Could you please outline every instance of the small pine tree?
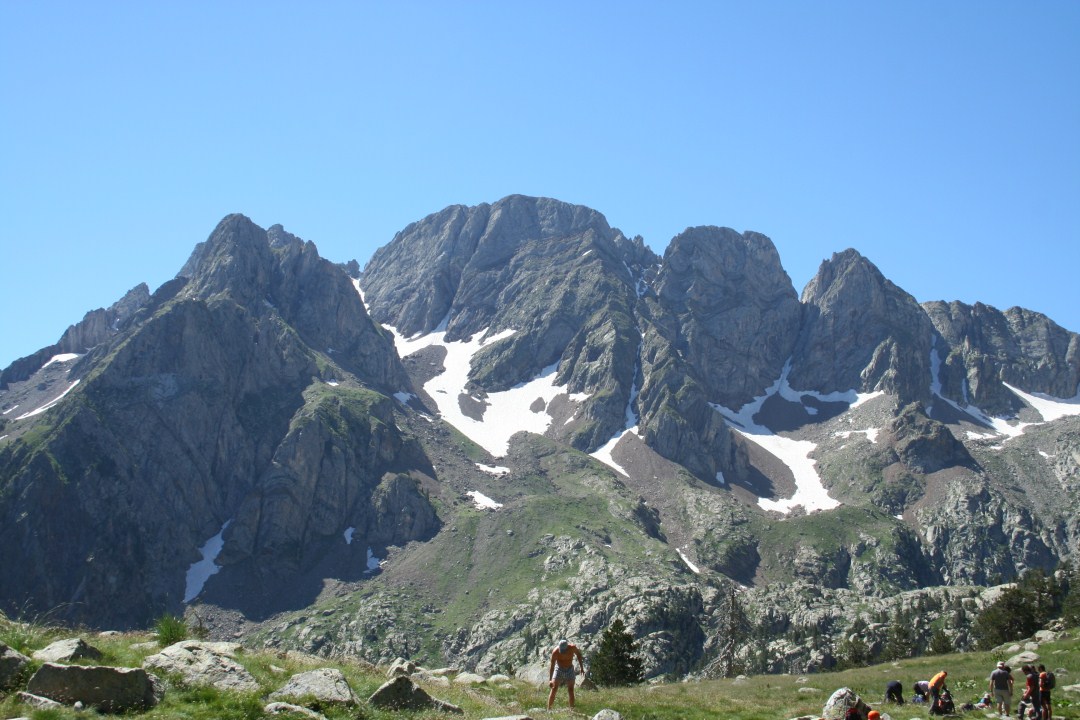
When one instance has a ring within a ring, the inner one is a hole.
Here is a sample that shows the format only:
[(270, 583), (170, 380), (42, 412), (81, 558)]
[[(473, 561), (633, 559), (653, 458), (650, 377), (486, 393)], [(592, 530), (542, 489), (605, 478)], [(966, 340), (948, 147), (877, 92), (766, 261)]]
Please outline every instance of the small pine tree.
[(957, 651), (953, 641), (949, 638), (944, 629), (939, 627), (935, 629), (930, 638), (927, 650), (928, 654), (935, 655), (948, 654)]
[(602, 634), (598, 648), (592, 655), (590, 663), (590, 676), (598, 686), (623, 686), (638, 683), (643, 679), (643, 663), (638, 654), (637, 644), (620, 619), (616, 618)]

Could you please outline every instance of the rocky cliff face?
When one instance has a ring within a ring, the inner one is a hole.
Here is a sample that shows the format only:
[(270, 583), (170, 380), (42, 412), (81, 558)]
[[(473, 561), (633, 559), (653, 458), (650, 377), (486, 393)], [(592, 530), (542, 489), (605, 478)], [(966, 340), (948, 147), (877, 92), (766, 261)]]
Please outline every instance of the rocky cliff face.
[(791, 382), (794, 387), (830, 392), (855, 388), (865, 392), (881, 390), (897, 395), (903, 404), (928, 398), (930, 382), (929, 352), (933, 333), (931, 323), (914, 298), (886, 279), (875, 266), (857, 252), (849, 249), (824, 262), (803, 292), (804, 317), (795, 352)]
[(241, 632), (269, 646), (388, 660), (401, 655), (483, 669), (529, 671), (557, 636), (574, 635), (586, 650), (613, 617), (621, 617), (647, 651), (649, 675), (707, 672), (730, 648), (740, 600), (754, 632), (734, 652), (748, 669), (797, 671), (830, 667), (852, 635), (882, 645), (892, 625), (929, 617), (962, 647), (986, 585), (1011, 579), (1026, 568), (1050, 569), (1079, 552), (1078, 336), (1027, 310), (917, 302), (853, 249), (832, 256), (798, 297), (768, 237), (716, 227), (691, 228), (673, 239), (662, 258), (590, 209), (549, 199), (512, 196), (489, 205), (447, 208), (404, 229), (359, 272), (366, 308), (348, 272), (278, 225), (264, 231), (240, 215), (226, 218), (172, 280), (151, 294), (139, 287), (109, 310), (91, 313), (60, 342), (3, 371), (0, 429), (0, 603), (64, 609), (70, 619), (118, 627), (144, 624), (161, 611), (193, 607), (217, 634)]
[(923, 306), (944, 342), (936, 350), (942, 362), (940, 377), (943, 394), (966, 405), (970, 403), (992, 414), (1012, 414), (1022, 410), (1023, 403), (1004, 383), (1030, 391), (1039, 392), (1062, 398), (1075, 397), (1080, 390), (1080, 335), (1063, 329), (1044, 315), (1020, 308), (1011, 308), (1003, 312), (979, 303), (972, 306), (961, 303), (928, 302)]
[[(159, 291), (129, 323), (99, 343), (73, 368), (80, 382), (55, 412), (41, 416), (34, 429), (0, 448), (0, 513), (4, 517), (0, 557), (6, 572), (7, 604), (28, 596), (41, 611), (61, 606), (72, 619), (118, 626), (144, 625), (156, 613), (178, 607), (193, 585), (186, 572), (199, 558), (198, 549), (228, 523), (220, 562), (258, 576), (280, 577), (306, 569), (329, 552), (327, 540), (353, 526), (358, 543), (377, 546), (431, 536), (439, 522), (407, 473), (431, 465), (397, 428), (390, 393), (410, 387), (388, 336), (368, 319), (359, 297), (346, 276), (317, 255), (314, 247), (273, 228), (268, 234), (239, 215), (224, 220), (184, 269), (186, 275)], [(412, 519), (387, 528), (383, 513)]]

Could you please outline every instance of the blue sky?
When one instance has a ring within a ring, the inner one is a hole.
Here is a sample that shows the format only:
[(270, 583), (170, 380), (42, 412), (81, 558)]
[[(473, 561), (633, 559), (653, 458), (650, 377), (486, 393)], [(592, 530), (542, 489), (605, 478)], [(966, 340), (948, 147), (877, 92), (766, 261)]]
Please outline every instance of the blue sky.
[(770, 235), (798, 291), (832, 252), (855, 247), (918, 300), (947, 299), (1035, 309), (1080, 332), (1080, 2), (543, 2), (23, 2), (0, 0), (0, 222), (0, 367), (51, 343), (88, 310), (109, 305), (139, 281), (155, 288), (177, 272), (193, 248), (228, 212), (242, 212), (264, 227), (279, 222), (334, 261), (366, 260), (404, 226), (450, 204), (492, 202), (511, 193), (549, 196), (594, 207), (628, 235), (641, 234), (658, 253), (685, 227), (712, 223)]

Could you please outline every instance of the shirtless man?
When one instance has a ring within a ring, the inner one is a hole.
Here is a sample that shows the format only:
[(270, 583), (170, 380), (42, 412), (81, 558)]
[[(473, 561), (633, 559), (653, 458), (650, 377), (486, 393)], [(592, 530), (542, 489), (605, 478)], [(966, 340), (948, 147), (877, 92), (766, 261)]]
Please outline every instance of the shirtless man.
[(577, 661), (578, 671), (584, 674), (583, 657), (579, 649), (563, 638), (552, 652), (549, 667), (549, 684), (550, 690), (547, 705), (548, 711), (552, 708), (559, 686), (565, 684), (568, 691), (568, 707), (573, 711), (575, 704), (575, 682), (576, 674), (574, 666), (575, 656)]

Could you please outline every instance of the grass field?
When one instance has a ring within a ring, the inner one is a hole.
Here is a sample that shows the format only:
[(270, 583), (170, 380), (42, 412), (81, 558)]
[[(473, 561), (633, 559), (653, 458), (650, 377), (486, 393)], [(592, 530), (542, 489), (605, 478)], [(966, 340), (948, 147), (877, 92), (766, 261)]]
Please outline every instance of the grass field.
[[(467, 720), (512, 715), (528, 715), (534, 717), (590, 717), (603, 708), (615, 709), (627, 720), (693, 720), (709, 718), (731, 718), (735, 720), (780, 720), (809, 715), (817, 717), (829, 695), (839, 687), (851, 687), (873, 706), (889, 714), (895, 720), (927, 718), (926, 705), (881, 706), (885, 684), (893, 678), (903, 683), (907, 695), (912, 683), (946, 668), (957, 705), (976, 700), (986, 686), (989, 672), (1002, 656), (985, 651), (920, 658), (838, 672), (799, 676), (765, 675), (734, 679), (640, 685), (636, 687), (577, 691), (577, 714), (571, 715), (566, 708), (566, 691), (560, 691), (553, 713), (544, 710), (547, 689), (517, 681), (494, 686), (426, 687), (431, 695), (461, 707)], [(162, 703), (150, 711), (133, 716), (146, 719), (235, 720), (261, 718), (267, 695), (285, 683), (290, 674), (313, 668), (312, 662), (342, 669), (358, 696), (365, 699), (387, 679), (346, 660), (324, 660), (252, 651), (238, 658), (260, 683), (261, 691), (245, 694), (171, 685)], [(1041, 662), (1058, 673), (1054, 704), (1054, 717), (1080, 719), (1080, 694), (1063, 691), (1064, 686), (1080, 683), (1080, 632), (1073, 630), (1070, 639), (1040, 646)], [(138, 633), (101, 638), (84, 632), (82, 636), (105, 654), (99, 664), (138, 666), (146, 656), (158, 650), (152, 634)], [(0, 640), (27, 655), (56, 639), (74, 636), (71, 631), (0, 620)], [(30, 717), (34, 720), (87, 720), (99, 716), (92, 710), (77, 712), (72, 709), (37, 711), (17, 701), (13, 691), (6, 695), (0, 692), (0, 718)], [(358, 709), (321, 709), (330, 720), (387, 720), (391, 718), (425, 719), (460, 717), (438, 712), (396, 712), (377, 710), (362, 702)], [(977, 710), (961, 715), (976, 720), (983, 720), (989, 713)]]

